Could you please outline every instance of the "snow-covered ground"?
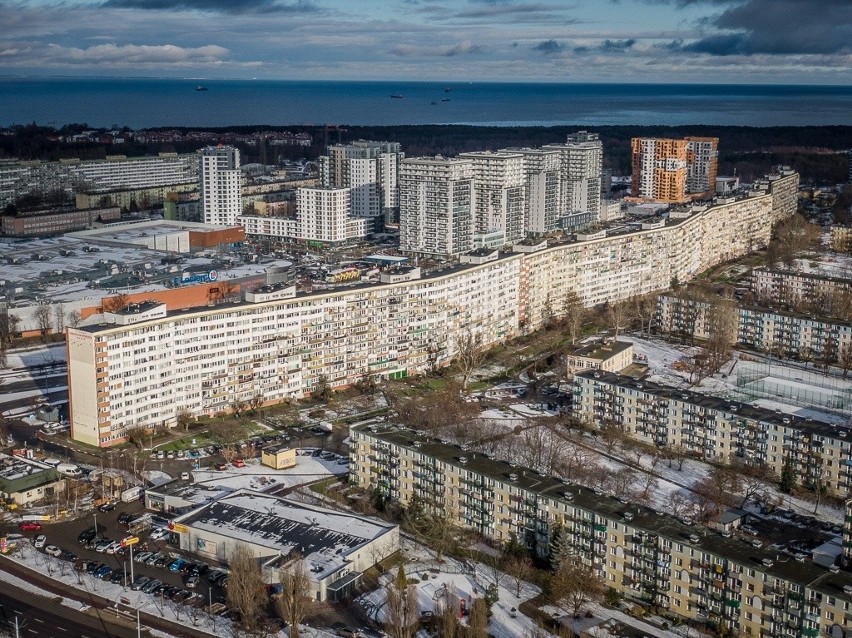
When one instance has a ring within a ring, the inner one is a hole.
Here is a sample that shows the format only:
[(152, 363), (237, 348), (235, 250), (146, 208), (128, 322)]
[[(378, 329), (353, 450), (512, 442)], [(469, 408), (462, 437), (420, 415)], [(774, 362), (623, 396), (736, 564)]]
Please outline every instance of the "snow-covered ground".
[(828, 276), (842, 278), (852, 278), (852, 256), (844, 254), (831, 252), (826, 252), (812, 257), (808, 259), (796, 259), (794, 266), (794, 270), (801, 272), (818, 274)]
[[(6, 409), (2, 414), (8, 417), (22, 417), (33, 412), (36, 403), (43, 401), (49, 393), (67, 390), (66, 383), (56, 383), (51, 387), (45, 388), (35, 387), (29, 390), (16, 392), (9, 392), (7, 387), (11, 384), (26, 381), (36, 381), (65, 374), (66, 352), (65, 343), (41, 345), (8, 351), (6, 357), (6, 367), (0, 370), (0, 392), (4, 404), (14, 402), (14, 407)], [(7, 391), (1, 391), (4, 385)]]
[(192, 476), (195, 483), (207, 483), (218, 487), (235, 490), (242, 489), (264, 490), (274, 486), (294, 487), (314, 482), (321, 479), (348, 472), (348, 463), (341, 465), (334, 460), (328, 461), (313, 456), (296, 456), (297, 466), (286, 470), (276, 470), (260, 464), (260, 459), (246, 459), (245, 467), (237, 468), (229, 465), (227, 470), (221, 471), (202, 469), (192, 470)]
[(827, 377), (815, 371), (775, 361), (770, 366), (756, 355), (735, 353), (733, 358), (722, 366), (720, 372), (709, 377), (694, 385), (690, 384), (689, 373), (674, 367), (677, 361), (684, 362), (695, 352), (696, 348), (626, 334), (622, 339), (633, 343), (635, 352), (646, 357), (649, 369), (648, 380), (662, 384), (682, 388), (691, 388), (700, 392), (748, 403), (834, 425), (850, 424), (850, 416), (825, 406), (849, 404), (849, 398), (852, 394), (852, 379), (844, 379), (834, 376)]
[[(406, 561), (405, 570), (408, 578), (417, 580), (418, 605), (421, 612), (437, 612), (440, 608), (440, 601), (445, 600), (448, 595), (464, 602), (469, 607), (473, 599), (484, 597), (489, 586), (494, 583), (495, 577), (499, 581), (497, 602), (491, 607), (492, 615), (489, 621), (489, 633), (497, 638), (518, 638), (529, 635), (535, 628), (533, 620), (516, 611), (521, 603), (540, 594), (539, 588), (528, 583), (522, 583), (520, 598), (515, 595), (515, 587), (511, 578), (482, 564), (469, 561), (464, 563), (446, 556), (439, 564), (429, 551), (406, 539), (403, 544)], [(381, 622), (387, 621), (386, 608), (387, 594), (384, 585), (391, 583), (396, 576), (395, 570), (383, 576), (381, 582), (383, 586), (360, 597), (356, 602), (373, 618)]]

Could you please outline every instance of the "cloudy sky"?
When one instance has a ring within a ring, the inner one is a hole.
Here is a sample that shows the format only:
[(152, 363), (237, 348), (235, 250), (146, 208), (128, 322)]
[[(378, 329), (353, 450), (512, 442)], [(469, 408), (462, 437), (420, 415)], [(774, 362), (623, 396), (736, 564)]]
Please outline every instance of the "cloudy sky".
[(127, 76), (286, 79), (354, 79), (587, 82), (678, 82), (852, 84), (852, 0), (28, 0), (0, 0), (0, 75)]

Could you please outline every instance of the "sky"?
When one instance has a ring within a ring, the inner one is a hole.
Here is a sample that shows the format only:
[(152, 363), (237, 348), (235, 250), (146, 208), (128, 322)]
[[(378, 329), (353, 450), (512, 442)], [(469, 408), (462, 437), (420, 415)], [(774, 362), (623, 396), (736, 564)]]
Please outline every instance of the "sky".
[(218, 79), (506, 81), (676, 83), (852, 84), (852, 0), (29, 0), (0, 0), (0, 75), (33, 76), (169, 77)]

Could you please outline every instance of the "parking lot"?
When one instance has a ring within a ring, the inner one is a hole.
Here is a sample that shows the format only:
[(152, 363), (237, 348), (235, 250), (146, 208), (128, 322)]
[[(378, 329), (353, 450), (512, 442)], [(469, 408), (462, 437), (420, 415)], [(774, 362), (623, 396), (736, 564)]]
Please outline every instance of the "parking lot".
[[(129, 548), (109, 547), (109, 541), (119, 541), (129, 536), (128, 526), (118, 522), (119, 517), (139, 518), (143, 511), (140, 502), (120, 504), (110, 512), (98, 511), (82, 519), (56, 524), (43, 524), (40, 530), (21, 531), (17, 526), (3, 529), (10, 541), (24, 544), (30, 548), (25, 550), (43, 552), (50, 547), (58, 548), (59, 556), (52, 556), (58, 570), (60, 561), (66, 562), (66, 569), (78, 571), (81, 582), (87, 589), (97, 591), (101, 581), (111, 581), (129, 591), (132, 583), (131, 574), (139, 581), (141, 576), (157, 582), (151, 587), (152, 602), (162, 604), (165, 600), (204, 610), (213, 602), (215, 612), (226, 613), (225, 570), (215, 584), (209, 581), (210, 574), (223, 566), (207, 563), (202, 565), (192, 557), (182, 558), (176, 548), (168, 543), (167, 519), (154, 516), (151, 527), (137, 536), (141, 540), (133, 547), (134, 559), (131, 567)], [(80, 542), (81, 534), (88, 531), (93, 540), (86, 544)], [(42, 547), (33, 547), (36, 538), (41, 535), (45, 537)], [(147, 562), (140, 562), (139, 557), (148, 557)], [(98, 536), (94, 537), (95, 523), (98, 529)]]

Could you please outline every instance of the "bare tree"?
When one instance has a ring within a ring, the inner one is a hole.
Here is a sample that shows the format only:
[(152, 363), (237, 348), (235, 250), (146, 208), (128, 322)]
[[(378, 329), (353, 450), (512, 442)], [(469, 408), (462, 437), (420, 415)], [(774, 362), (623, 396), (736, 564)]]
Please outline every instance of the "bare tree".
[(640, 326), (640, 334), (645, 334), (650, 337), (656, 312), (659, 295), (655, 294), (635, 295), (631, 300), (633, 304), (633, 313), (638, 318)]
[(60, 334), (64, 333), (65, 327), (65, 315), (64, 306), (62, 303), (58, 303), (53, 307), (54, 313), (54, 328), (56, 333)]
[(51, 313), (51, 306), (47, 303), (42, 303), (37, 306), (33, 315), (40, 334), (44, 339), (50, 333), (52, 324)]
[(586, 318), (587, 312), (583, 305), (580, 296), (573, 290), (569, 290), (566, 294), (563, 300), (563, 313), (565, 326), (571, 341), (573, 347), (582, 330)]
[(726, 295), (713, 298), (707, 311), (708, 335), (706, 348), (708, 369), (712, 373), (718, 371), (725, 362), (730, 358), (733, 346), (736, 342), (739, 322), (737, 305), (732, 295)]
[(262, 613), (265, 600), (265, 587), (260, 568), (258, 562), (246, 545), (242, 544), (236, 544), (230, 556), (229, 561), (230, 572), (227, 590), (227, 605), (239, 613), (241, 627), (248, 631), (253, 631), (258, 625)]
[(741, 499), (739, 507), (743, 508), (750, 502), (763, 500), (771, 493), (770, 484), (772, 480), (772, 471), (765, 465), (744, 465), (737, 468), (740, 474), (740, 478), (739, 482)]
[(82, 317), (80, 312), (76, 310), (72, 310), (67, 314), (66, 318), (66, 322), (69, 327), (73, 328), (77, 328), (80, 324), (82, 320)]
[(838, 364), (843, 373), (843, 378), (846, 379), (848, 375), (849, 370), (852, 369), (852, 343), (845, 343), (840, 349), (838, 357)]
[(639, 478), (638, 473), (629, 467), (624, 467), (616, 471), (612, 476), (612, 492), (616, 498), (629, 498), (633, 495), (634, 489), (634, 485), (638, 482)]
[(484, 598), (475, 598), (471, 606), (470, 613), (468, 617), (468, 625), (466, 635), (467, 638), (488, 638), (488, 606)]
[(280, 617), (288, 623), (290, 638), (299, 638), (300, 632), (300, 624), (313, 613), (315, 607), (311, 592), (310, 579), (303, 560), (298, 555), (289, 568), (282, 569), (279, 575), (279, 580), (282, 587), (281, 597), (276, 600), (276, 608)]
[(387, 621), (385, 628), (391, 638), (412, 638), (419, 622), (419, 611), (416, 585), (409, 585), (405, 574), (404, 567), (400, 564), (396, 579), (386, 587), (387, 595)]
[(627, 329), (632, 314), (629, 302), (625, 301), (610, 303), (607, 307), (607, 315), (609, 327), (612, 331), (615, 339), (617, 339), (619, 334), (622, 329)]
[(451, 591), (445, 591), (444, 596), (439, 599), (438, 608), (435, 613), (438, 617), (437, 633), (439, 638), (459, 638), (461, 633), (458, 620), (459, 600)]
[(529, 556), (525, 555), (521, 556), (513, 556), (506, 562), (505, 569), (507, 574), (511, 579), (512, 584), (515, 591), (515, 596), (520, 598), (523, 585), (528, 581), (532, 579), (535, 574), (535, 568)]
[(121, 293), (115, 296), (103, 299), (101, 303), (101, 308), (102, 312), (120, 312), (129, 306), (131, 302), (129, 296), (123, 293)]
[(468, 328), (461, 332), (455, 339), (455, 346), (457, 353), (457, 359), (463, 375), (462, 390), (466, 391), (472, 374), (486, 360), (487, 352), (483, 343), (481, 335), (474, 335)]
[(585, 605), (599, 598), (604, 593), (604, 584), (600, 576), (594, 568), (577, 561), (564, 561), (553, 575), (550, 584), (550, 596), (554, 602), (567, 605), (574, 616), (578, 616)]
[(195, 419), (191, 411), (184, 408), (179, 411), (176, 416), (176, 421), (179, 427), (183, 428), (185, 432), (188, 432), (191, 424), (195, 421)]

